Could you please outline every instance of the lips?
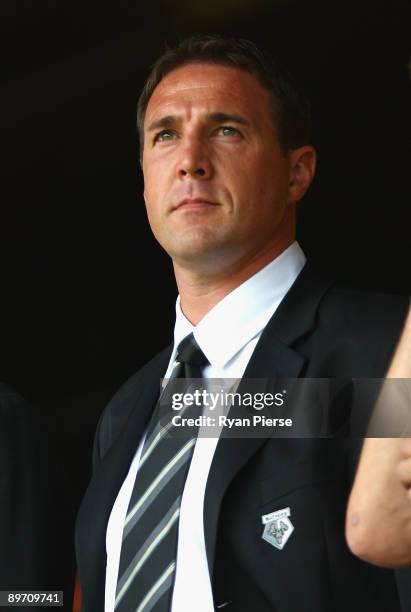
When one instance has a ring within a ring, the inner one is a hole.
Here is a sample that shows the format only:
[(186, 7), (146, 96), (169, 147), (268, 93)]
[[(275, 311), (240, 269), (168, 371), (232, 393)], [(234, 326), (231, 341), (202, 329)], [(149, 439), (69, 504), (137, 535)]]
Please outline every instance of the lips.
[(186, 198), (180, 201), (175, 208), (175, 210), (180, 209), (180, 210), (185, 209), (198, 209), (217, 206), (218, 204), (207, 199), (199, 197), (194, 198)]

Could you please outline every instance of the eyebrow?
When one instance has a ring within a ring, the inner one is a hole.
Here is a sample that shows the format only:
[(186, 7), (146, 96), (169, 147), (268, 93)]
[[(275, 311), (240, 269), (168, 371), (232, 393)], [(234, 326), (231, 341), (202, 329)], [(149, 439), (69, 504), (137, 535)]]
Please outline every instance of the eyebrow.
[(156, 130), (160, 128), (166, 128), (176, 122), (177, 118), (175, 115), (168, 115), (155, 120), (148, 126), (147, 131), (151, 131)]
[(210, 119), (218, 123), (227, 122), (231, 122), (238, 123), (244, 125), (248, 125), (249, 121), (243, 117), (239, 115), (228, 113), (220, 112), (216, 112), (209, 115), (209, 119)]
[[(229, 122), (237, 123), (243, 125), (249, 125), (249, 121), (243, 117), (239, 115), (229, 113), (219, 112), (215, 112), (208, 115), (206, 118), (216, 123), (220, 123)], [(167, 128), (179, 121), (179, 117), (175, 115), (167, 115), (151, 122), (147, 129), (148, 133), (149, 132), (162, 128)]]

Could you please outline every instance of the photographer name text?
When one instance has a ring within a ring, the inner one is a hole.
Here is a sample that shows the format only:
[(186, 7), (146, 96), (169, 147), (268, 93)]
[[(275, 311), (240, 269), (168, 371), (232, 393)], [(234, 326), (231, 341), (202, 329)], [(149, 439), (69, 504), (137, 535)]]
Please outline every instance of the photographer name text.
[(225, 427), (229, 429), (240, 427), (238, 428), (251, 427), (292, 427), (294, 421), (290, 418), (270, 418), (260, 415), (253, 415), (252, 417), (232, 418), (221, 415), (214, 417), (203, 415), (191, 418), (176, 415), (172, 417), (172, 422), (175, 427)]

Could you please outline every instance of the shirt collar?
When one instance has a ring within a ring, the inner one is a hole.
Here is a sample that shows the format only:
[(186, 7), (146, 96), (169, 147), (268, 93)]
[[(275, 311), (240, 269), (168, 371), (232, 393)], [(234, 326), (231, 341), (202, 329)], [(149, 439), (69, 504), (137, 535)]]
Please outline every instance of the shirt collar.
[(190, 323), (181, 310), (179, 295), (176, 304), (176, 321), (174, 333), (175, 349), (182, 339), (192, 332), (197, 342), (212, 366), (221, 367), (227, 364), (248, 342), (262, 331), (304, 266), (306, 259), (298, 243), (294, 242), (274, 260), (226, 296), (211, 309), (195, 327)]

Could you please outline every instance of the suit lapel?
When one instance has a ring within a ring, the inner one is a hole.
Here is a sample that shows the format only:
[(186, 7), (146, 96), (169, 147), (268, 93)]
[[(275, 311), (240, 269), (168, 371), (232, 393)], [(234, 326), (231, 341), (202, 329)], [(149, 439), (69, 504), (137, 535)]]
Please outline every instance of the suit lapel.
[[(279, 377), (292, 378), (299, 378), (307, 359), (291, 346), (294, 342), (314, 328), (317, 309), (320, 301), (331, 283), (318, 277), (315, 267), (307, 263), (264, 330), (260, 338), (242, 379), (267, 378), (274, 380)], [(220, 507), (225, 491), (235, 476), (268, 439), (262, 438), (236, 438), (224, 437), (219, 440), (208, 477), (204, 505), (204, 527), (207, 555), (210, 573), (212, 576)], [(244, 386), (242, 382), (239, 388), (240, 393)], [(277, 461), (274, 455), (273, 462)]]
[[(91, 541), (97, 545), (87, 548), (87, 559), (82, 555), (81, 559), (82, 565), (80, 569), (83, 576), (89, 576), (83, 583), (92, 586), (90, 594), (94, 605), (98, 599), (100, 608), (104, 610), (104, 592), (106, 561), (106, 551), (105, 547), (107, 524), (112, 508), (121, 486), (125, 478), (154, 406), (158, 398), (160, 378), (164, 376), (171, 353), (171, 347), (164, 351), (139, 374), (141, 382), (136, 389), (133, 408), (120, 433), (95, 471), (84, 499), (79, 514), (78, 526), (80, 531), (81, 525), (91, 526), (93, 533), (79, 534), (79, 541)], [(111, 411), (115, 412), (116, 404), (114, 403)]]

